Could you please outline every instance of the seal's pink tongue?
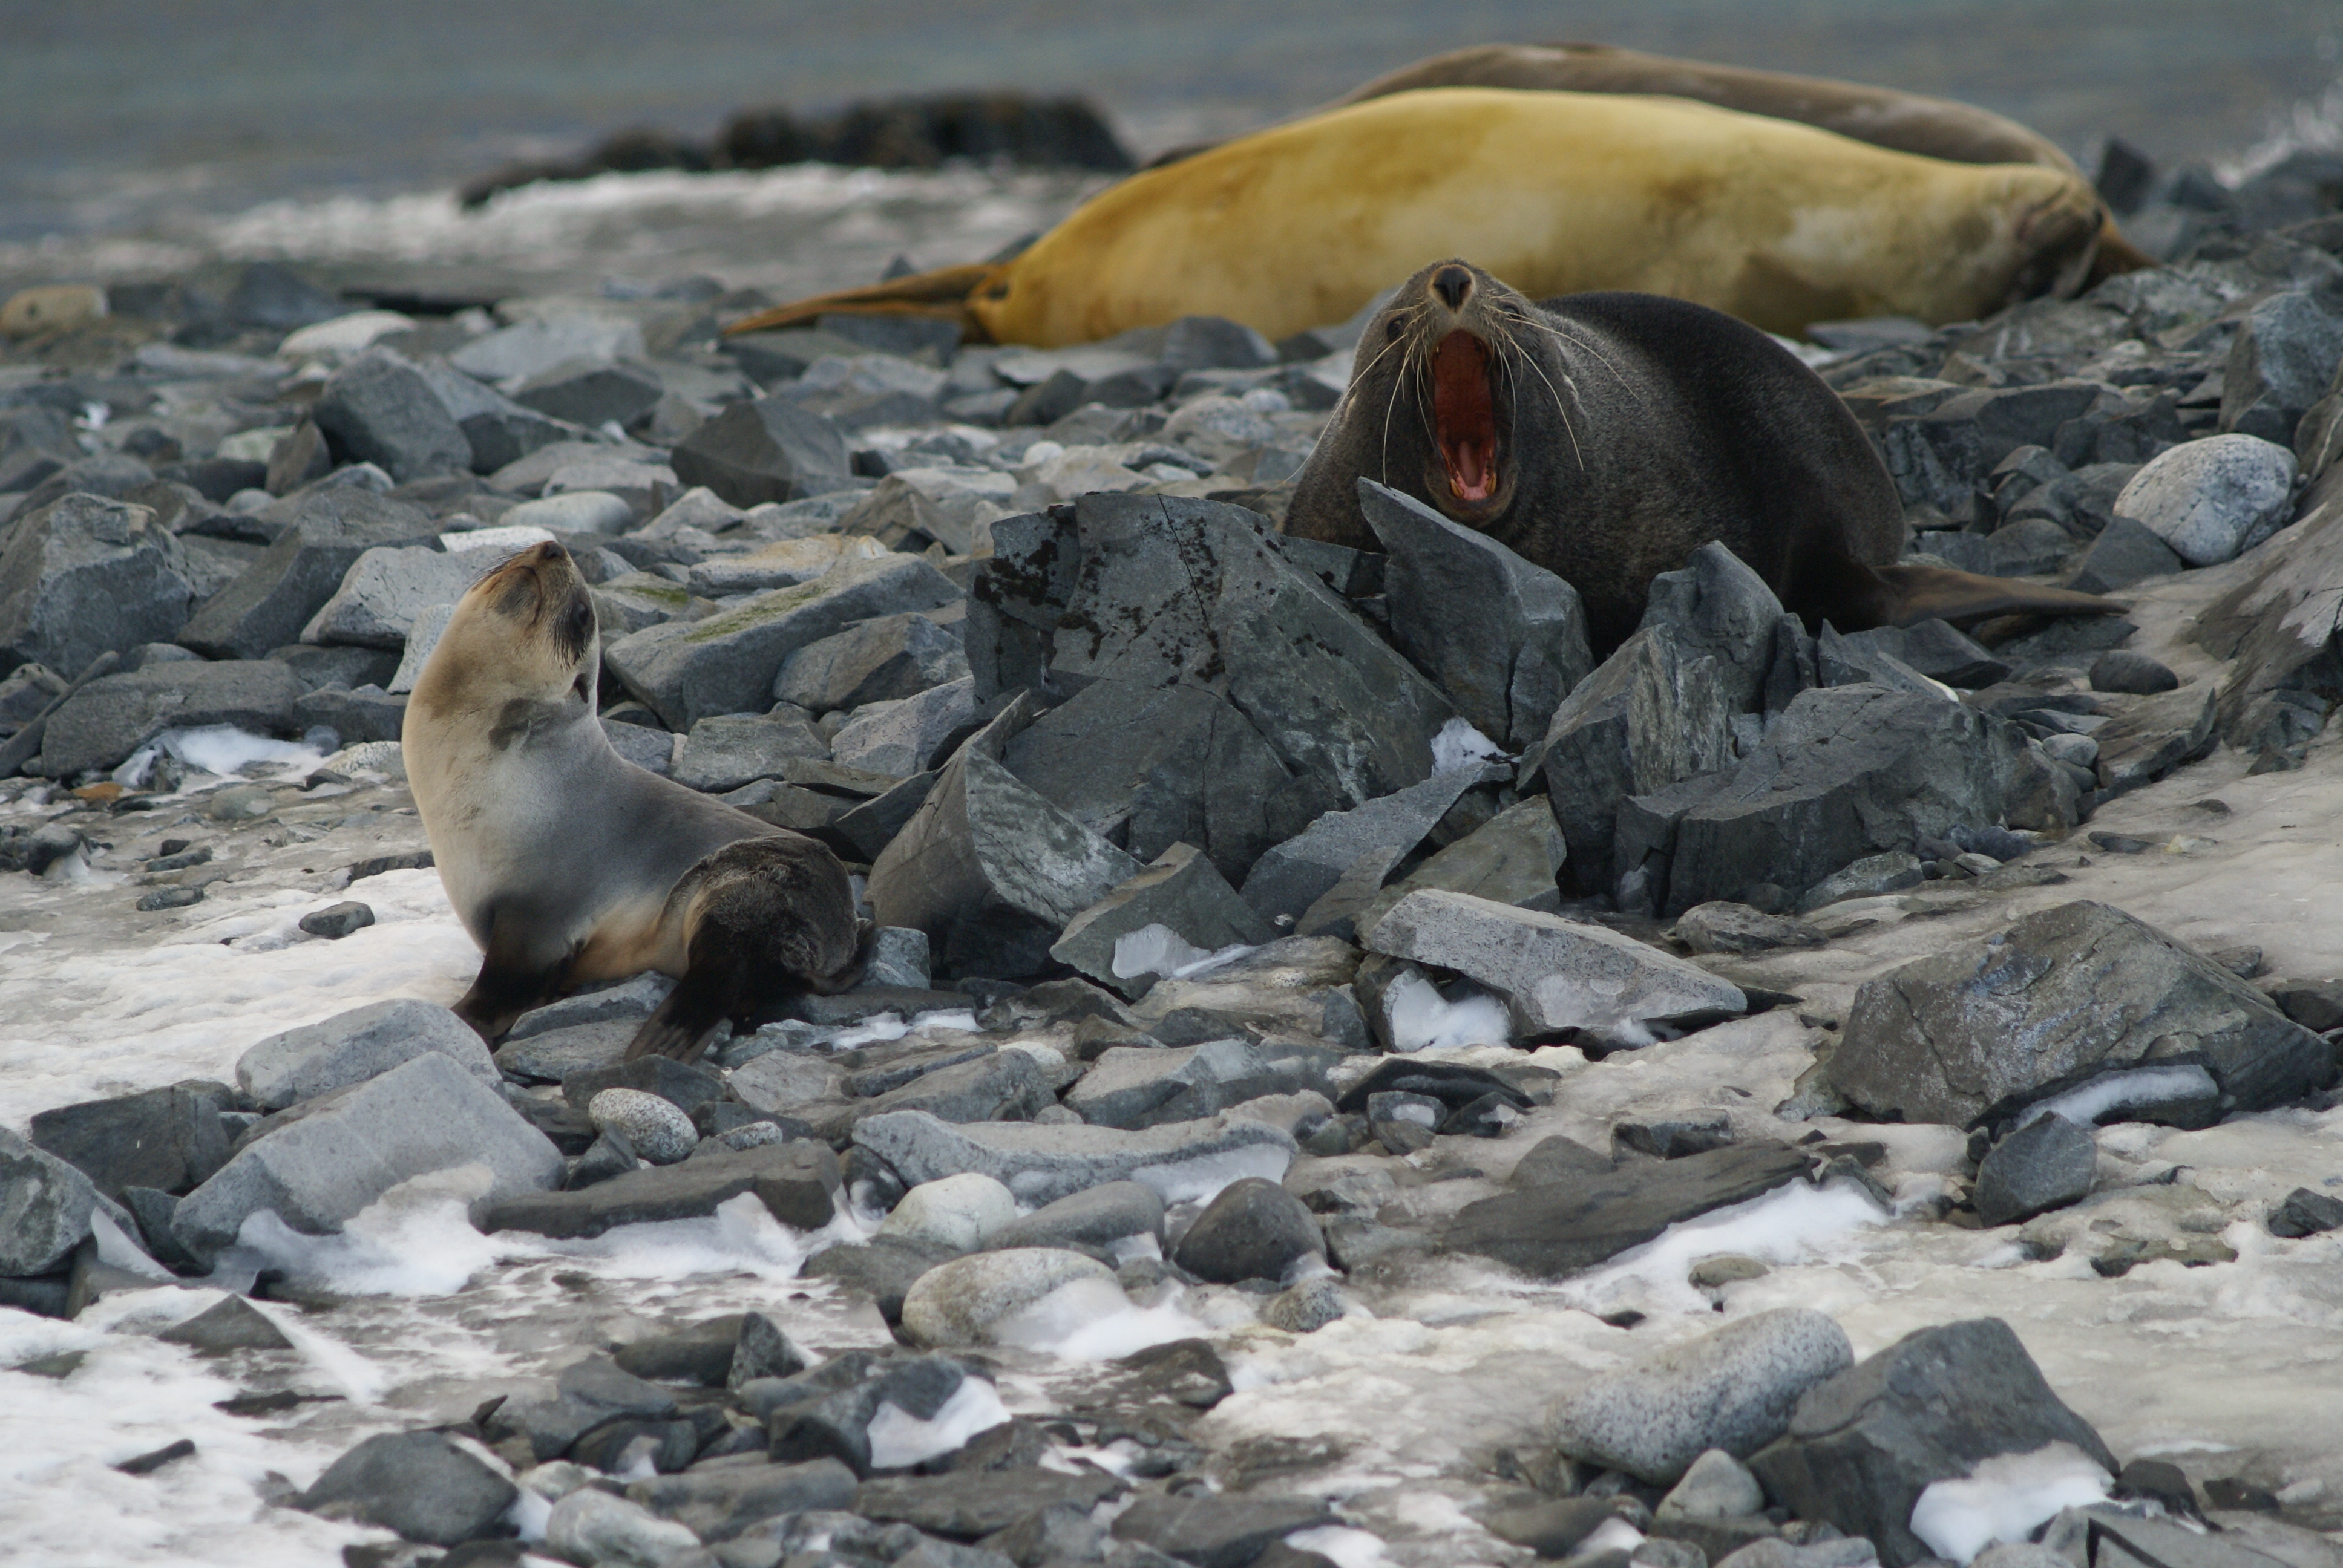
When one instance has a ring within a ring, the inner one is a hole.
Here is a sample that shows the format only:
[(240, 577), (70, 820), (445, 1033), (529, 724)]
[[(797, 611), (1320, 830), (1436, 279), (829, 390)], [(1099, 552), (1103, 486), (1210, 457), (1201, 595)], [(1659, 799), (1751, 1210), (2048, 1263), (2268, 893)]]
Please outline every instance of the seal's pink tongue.
[(1461, 328), (1447, 335), (1435, 348), (1433, 356), (1433, 412), (1437, 440), (1452, 491), (1458, 499), (1474, 503), (1488, 499), (1496, 490), (1496, 427), (1487, 371), (1487, 349), (1481, 340)]

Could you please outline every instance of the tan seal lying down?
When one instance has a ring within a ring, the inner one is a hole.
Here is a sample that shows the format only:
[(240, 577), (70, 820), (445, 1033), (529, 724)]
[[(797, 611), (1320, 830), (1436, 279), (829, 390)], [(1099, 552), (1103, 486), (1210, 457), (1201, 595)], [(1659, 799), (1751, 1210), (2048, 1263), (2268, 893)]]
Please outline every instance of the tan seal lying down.
[(847, 870), (830, 849), (635, 766), (616, 754), (596, 715), (598, 635), (592, 600), (567, 550), (549, 541), (510, 558), (468, 589), (426, 663), (406, 712), (402, 738), (406, 769), (443, 885), (459, 918), (485, 954), (479, 974), (455, 1010), (493, 1044), (526, 1010), (585, 984), (656, 970), (679, 980), (629, 1044), (628, 1059), (653, 1052), (692, 1060), (719, 1020), (796, 994), (848, 990), (859, 975), (860, 934)]

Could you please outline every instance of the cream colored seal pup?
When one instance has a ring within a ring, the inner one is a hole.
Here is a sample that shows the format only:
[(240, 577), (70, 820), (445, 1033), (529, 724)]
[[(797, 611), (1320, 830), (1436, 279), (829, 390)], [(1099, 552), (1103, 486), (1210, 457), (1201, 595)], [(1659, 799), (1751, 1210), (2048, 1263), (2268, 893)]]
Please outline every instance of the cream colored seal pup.
[(718, 1021), (797, 993), (844, 990), (860, 976), (861, 935), (847, 871), (831, 850), (637, 767), (616, 754), (596, 716), (598, 631), (592, 600), (567, 550), (549, 541), (508, 558), (467, 592), (422, 670), (403, 721), (404, 762), (443, 885), (459, 918), (486, 955), (478, 977), (455, 1010), (493, 1044), (527, 1009), (587, 983), (658, 970), (679, 982), (636, 1035), (626, 1054), (696, 1059)]
[(1015, 258), (994, 266), (952, 268), (779, 307), (733, 325), (733, 332), (789, 325), (832, 309), (915, 312), (955, 318), (972, 339), (1051, 347), (1092, 341), (1196, 313), (1232, 317), (1274, 339), (1351, 316), (1395, 281), (1448, 256), (1466, 255), (1529, 298), (1604, 289), (1658, 293), (1721, 309), (1765, 330), (1795, 335), (1815, 321), (1896, 313), (1934, 323), (1975, 319), (2034, 295), (2071, 292), (2093, 266), (2102, 214), (2096, 192), (2076, 173), (2030, 163), (1966, 165), (1890, 150), (1791, 121), (1658, 96), (1454, 87), (1398, 92), (1242, 137), (1109, 186)]

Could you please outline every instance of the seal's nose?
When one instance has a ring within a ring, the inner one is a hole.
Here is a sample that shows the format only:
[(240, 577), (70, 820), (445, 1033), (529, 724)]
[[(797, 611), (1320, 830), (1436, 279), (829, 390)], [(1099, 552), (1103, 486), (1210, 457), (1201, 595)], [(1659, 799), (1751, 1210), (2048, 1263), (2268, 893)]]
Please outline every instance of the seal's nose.
[(1452, 310), (1459, 308), (1472, 290), (1473, 281), (1470, 272), (1462, 266), (1453, 264), (1443, 266), (1435, 275), (1433, 283), (1434, 290)]

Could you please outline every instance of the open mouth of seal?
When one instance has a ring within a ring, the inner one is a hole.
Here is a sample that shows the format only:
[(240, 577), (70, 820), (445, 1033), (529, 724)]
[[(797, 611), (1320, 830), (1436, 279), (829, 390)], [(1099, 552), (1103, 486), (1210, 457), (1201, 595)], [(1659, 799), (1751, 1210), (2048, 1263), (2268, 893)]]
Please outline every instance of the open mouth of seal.
[(1460, 502), (1477, 505), (1493, 499), (1498, 488), (1499, 443), (1494, 405), (1488, 371), (1489, 348), (1481, 339), (1461, 327), (1449, 333), (1435, 347), (1432, 356), (1433, 403), (1435, 439), (1452, 494)]

